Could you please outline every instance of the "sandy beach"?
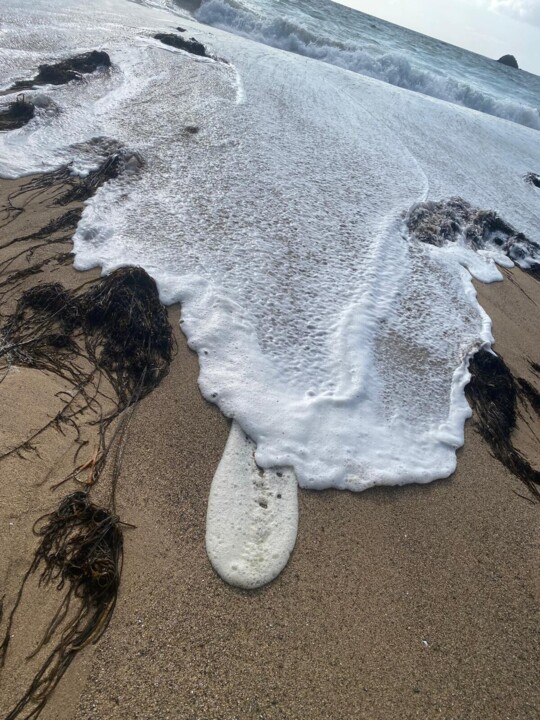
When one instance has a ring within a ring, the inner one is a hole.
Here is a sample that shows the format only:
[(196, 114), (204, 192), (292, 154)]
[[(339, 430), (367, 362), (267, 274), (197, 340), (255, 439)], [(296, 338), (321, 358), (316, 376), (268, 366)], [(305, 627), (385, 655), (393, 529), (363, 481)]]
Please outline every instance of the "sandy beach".
[[(228, 586), (213, 572), (205, 552), (205, 515), (210, 484), (227, 439), (230, 422), (202, 398), (197, 385), (198, 362), (179, 330), (180, 307), (171, 307), (168, 314), (179, 347), (168, 374), (159, 387), (138, 404), (130, 425), (117, 492), (118, 513), (126, 524), (123, 571), (118, 602), (110, 625), (98, 644), (80, 651), (40, 716), (46, 720), (135, 719), (186, 720), (362, 719), (533, 720), (540, 704), (538, 618), (538, 508), (524, 484), (501, 465), (469, 421), (454, 476), (425, 486), (369, 490), (361, 494), (300, 491), (300, 524), (297, 544), (288, 567), (274, 583), (258, 591), (246, 592)], [(38, 453), (26, 452), (3, 459), (0, 489), (0, 595), (5, 597), (2, 629), (36, 545), (32, 524), (74, 486), (52, 487), (68, 468), (74, 437), (51, 428), (38, 439)], [(494, 322), (495, 348), (514, 373), (540, 386), (528, 361), (538, 363), (540, 285), (533, 277), (513, 268), (502, 283), (476, 286), (483, 306)], [(57, 411), (63, 381), (44, 371), (13, 367), (0, 385), (1, 453), (19, 443)], [(27, 585), (1, 676), (0, 711), (5, 717), (31, 681), (37, 665), (25, 659), (38, 641), (58, 603), (58, 592)], [(1, 181), (2, 262), (26, 248), (8, 241), (35, 232), (70, 208), (53, 207), (48, 193), (12, 194), (24, 181)], [(71, 288), (99, 277), (99, 272), (76, 273), (69, 258), (51, 258), (38, 273), (25, 278), (1, 309), (6, 316), (23, 290), (35, 284), (54, 281)], [(540, 462), (538, 418), (526, 413), (519, 420), (515, 443), (536, 468)], [(20, 256), (9, 271), (69, 249), (69, 239)]]

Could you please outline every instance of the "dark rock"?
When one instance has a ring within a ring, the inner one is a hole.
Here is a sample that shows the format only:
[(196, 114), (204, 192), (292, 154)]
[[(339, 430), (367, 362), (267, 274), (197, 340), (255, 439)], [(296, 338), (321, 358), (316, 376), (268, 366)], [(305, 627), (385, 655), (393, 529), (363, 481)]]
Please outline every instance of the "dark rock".
[(153, 37), (156, 39), (167, 45), (184, 50), (198, 56), (205, 57), (209, 57), (203, 44), (192, 38), (187, 40), (177, 35), (170, 33), (158, 33)]
[(35, 85), (53, 84), (56, 85), (64, 84), (71, 81), (80, 79), (81, 75), (91, 73), (102, 67), (110, 67), (111, 63), (109, 55), (103, 51), (95, 51), (95, 50), (59, 62), (54, 64), (43, 64), (38, 67), (39, 72), (33, 80), (18, 81), (13, 87), (14, 89), (29, 88)]
[(182, 33), (187, 31), (186, 30), (186, 29), (179, 26), (176, 29), (177, 31)]
[(30, 121), (34, 116), (35, 109), (34, 104), (24, 99), (24, 95), (20, 95), (15, 102), (12, 102), (7, 108), (0, 110), (0, 130), (13, 130), (21, 127)]
[(519, 67), (516, 58), (512, 55), (505, 55), (498, 59), (498, 62), (510, 67), (517, 69), (519, 69)]
[(526, 182), (527, 182), (538, 188), (540, 188), (540, 175), (537, 174), (532, 172), (529, 172), (525, 177)]

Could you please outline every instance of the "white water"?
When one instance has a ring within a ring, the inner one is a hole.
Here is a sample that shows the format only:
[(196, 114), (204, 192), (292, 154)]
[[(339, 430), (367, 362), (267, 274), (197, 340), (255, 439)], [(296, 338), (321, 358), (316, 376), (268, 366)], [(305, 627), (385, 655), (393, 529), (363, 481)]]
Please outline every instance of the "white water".
[[(19, 1), (22, 11), (8, 11), (3, 34), (6, 81), (30, 75), (40, 60), (55, 57), (59, 37), (66, 53), (99, 47), (110, 51), (114, 72), (94, 75), (83, 83), (41, 89), (43, 110), (24, 129), (0, 135), (0, 172), (5, 176), (52, 168), (71, 159), (81, 172), (97, 161), (101, 144), (87, 145), (91, 138), (104, 135), (143, 155), (146, 168), (109, 183), (88, 203), (75, 238), (76, 268), (102, 267), (105, 272), (124, 264), (141, 264), (157, 280), (164, 302), (182, 302), (183, 330), (199, 356), (201, 392), (235, 420), (256, 443), (256, 461), (261, 468), (291, 467), (302, 487), (362, 490), (375, 485), (426, 482), (452, 474), (469, 410), (463, 394), (470, 354), (491, 342), (490, 322), (476, 301), (470, 273), (487, 282), (501, 278), (491, 258), (460, 245), (440, 250), (408, 241), (402, 215), (416, 202), (459, 195), (478, 207), (494, 209), (533, 240), (538, 240), (539, 215), (538, 192), (522, 180), (526, 172), (540, 169), (540, 144), (535, 130), (397, 88), (327, 64), (274, 49), (182, 20), (192, 33), (227, 63), (193, 57), (158, 44), (150, 35), (178, 24), (176, 16), (117, 0), (99, 0), (88, 11), (81, 0), (69, 0), (70, 14), (58, 15), (43, 2)], [(27, 27), (40, 26), (35, 52), (27, 52)], [(196, 136), (184, 128), (199, 126)]]
[(202, 22), (277, 48), (309, 57), (404, 88), (409, 89), (534, 128), (540, 129), (540, 79), (530, 74), (516, 74), (514, 70), (498, 65), (485, 58), (346, 8), (333, 6), (326, 0), (296, 0), (277, 3), (273, 0), (244, 1), (230, 0), (203, 0), (195, 16)]

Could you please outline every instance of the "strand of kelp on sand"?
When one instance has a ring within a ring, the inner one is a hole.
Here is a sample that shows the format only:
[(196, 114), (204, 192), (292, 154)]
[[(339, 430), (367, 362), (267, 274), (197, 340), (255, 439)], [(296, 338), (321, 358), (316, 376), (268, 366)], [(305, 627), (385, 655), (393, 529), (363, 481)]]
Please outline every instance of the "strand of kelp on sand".
[[(63, 379), (72, 390), (62, 393), (63, 405), (53, 418), (23, 441), (1, 453), (0, 462), (17, 455), (23, 460), (38, 451), (38, 442), (47, 431), (75, 432), (73, 469), (55, 488), (74, 481), (83, 487), (63, 497), (56, 509), (37, 520), (33, 530), (40, 541), (11, 609), (0, 649), (0, 666), (4, 665), (10, 644), (13, 624), (29, 578), (38, 575), (40, 587), (56, 587), (64, 595), (46, 630), (29, 659), (43, 651), (44, 657), (30, 685), (6, 718), (37, 717), (79, 650), (101, 638), (114, 612), (120, 580), (123, 550), (123, 526), (116, 510), (116, 489), (121, 469), (123, 448), (131, 417), (139, 401), (158, 386), (168, 370), (175, 350), (174, 337), (154, 281), (141, 268), (123, 268), (94, 283), (83, 282), (78, 288), (69, 291), (59, 283), (24, 284), (39, 277), (44, 261), (30, 262), (36, 249), (50, 246), (46, 262), (64, 262), (64, 253), (55, 252), (55, 246), (70, 241), (82, 208), (72, 208), (32, 235), (10, 239), (0, 250), (11, 250), (9, 257), (0, 266), (0, 296), (3, 309), (10, 307), (18, 296), (14, 310), (4, 313), (0, 337), (0, 361), (4, 367), (4, 379), (12, 366), (40, 369)], [(75, 178), (67, 168), (29, 180), (10, 200), (7, 220), (25, 211), (17, 203), (17, 196), (47, 194), (54, 207), (87, 200), (103, 182), (117, 176), (123, 161), (118, 153), (84, 179)], [(89, 448), (81, 433), (81, 425), (94, 426), (98, 447), (92, 457), (81, 463), (77, 458)], [(109, 501), (104, 507), (92, 501), (92, 491), (104, 477), (109, 484)], [(27, 262), (23, 270), (12, 270), (14, 262), (21, 257), (19, 245)]]

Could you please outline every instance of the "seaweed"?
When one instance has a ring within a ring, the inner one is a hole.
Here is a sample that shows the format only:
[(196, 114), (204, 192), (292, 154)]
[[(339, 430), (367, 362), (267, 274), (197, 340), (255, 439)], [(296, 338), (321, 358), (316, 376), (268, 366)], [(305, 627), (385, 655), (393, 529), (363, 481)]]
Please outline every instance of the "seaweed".
[(518, 378), (517, 380), (520, 390), (521, 396), (527, 400), (529, 404), (536, 414), (540, 416), (540, 394), (532, 384), (527, 380), (523, 378)]
[[(525, 260), (530, 261), (530, 257), (540, 258), (540, 246), (510, 225), (495, 212), (476, 208), (461, 198), (455, 197), (437, 202), (430, 201), (416, 204), (405, 216), (405, 223), (410, 238), (428, 244), (439, 247), (462, 240), (475, 251), (491, 246), (495, 246), (512, 260), (518, 262)], [(539, 265), (534, 265), (526, 271), (540, 280)]]
[(480, 433), (489, 445), (495, 457), (526, 485), (533, 496), (540, 501), (540, 472), (534, 469), (526, 459), (512, 444), (512, 434), (516, 427), (518, 408), (518, 402), (524, 394), (528, 399), (527, 391), (522, 389), (521, 381), (517, 382), (502, 358), (487, 350), (480, 350), (471, 359), (469, 363), (470, 381), (466, 388), (466, 395), (476, 415), (476, 425)]
[[(107, 627), (114, 610), (121, 576), (123, 537), (122, 523), (116, 512), (116, 490), (128, 427), (138, 402), (159, 384), (168, 371), (175, 349), (174, 335), (154, 281), (142, 268), (125, 266), (85, 289), (87, 283), (70, 291), (58, 283), (43, 284), (25, 290), (0, 332), (0, 355), (10, 363), (49, 371), (69, 381), (74, 387), (60, 411), (29, 438), (0, 456), (0, 461), (15, 453), (21, 454), (33, 449), (36, 438), (50, 428), (69, 425), (75, 429), (80, 450), (86, 443), (81, 440), (77, 420), (90, 410), (97, 419), (98, 447), (93, 457), (77, 466), (57, 487), (72, 479), (82, 482), (85, 488), (66, 495), (54, 511), (42, 517), (34, 526), (40, 541), (32, 562), (24, 577), (7, 622), (7, 628), (0, 650), (0, 667), (4, 664), (11, 637), (11, 628), (28, 578), (39, 572), (40, 586), (51, 585), (66, 592), (41, 641), (30, 657), (51, 646), (27, 690), (5, 719), (36, 718), (77, 653), (88, 644), (97, 642)], [(90, 499), (92, 489), (112, 464), (109, 504), (96, 506)], [(106, 378), (113, 393), (113, 411), (104, 414), (101, 400), (104, 396), (100, 388), (102, 378)]]
[[(42, 648), (50, 643), (60, 627), (64, 624), (60, 637), (40, 667), (28, 689), (5, 719), (13, 720), (29, 709), (26, 718), (35, 718), (40, 714), (52, 692), (79, 651), (89, 644), (97, 642), (106, 630), (114, 611), (119, 587), (122, 561), (123, 537), (119, 518), (108, 510), (95, 505), (89, 500), (88, 491), (77, 491), (66, 496), (56, 510), (40, 518), (34, 526), (34, 533), (41, 539), (33, 561), (23, 580), (19, 594), (19, 600), (29, 577), (41, 570), (39, 584), (45, 587), (53, 584), (60, 590), (67, 586), (67, 591), (40, 642), (29, 657), (35, 657)], [(6, 634), (0, 649), (0, 666), (3, 665), (8, 647), (17, 603), (10, 614)], [(73, 600), (79, 601), (76, 611), (72, 612)]]
[(140, 267), (126, 267), (117, 270), (104, 278), (80, 298), (87, 351), (92, 363), (106, 374), (117, 395), (119, 412), (127, 407), (136, 391), (142, 398), (158, 385), (168, 370), (174, 349), (174, 342), (166, 311), (160, 301), (155, 281)]
[(4, 109), (0, 110), (0, 131), (14, 130), (24, 126), (34, 117), (35, 111), (35, 107), (32, 102), (25, 100), (24, 94), (20, 94), (15, 101), (11, 103)]

